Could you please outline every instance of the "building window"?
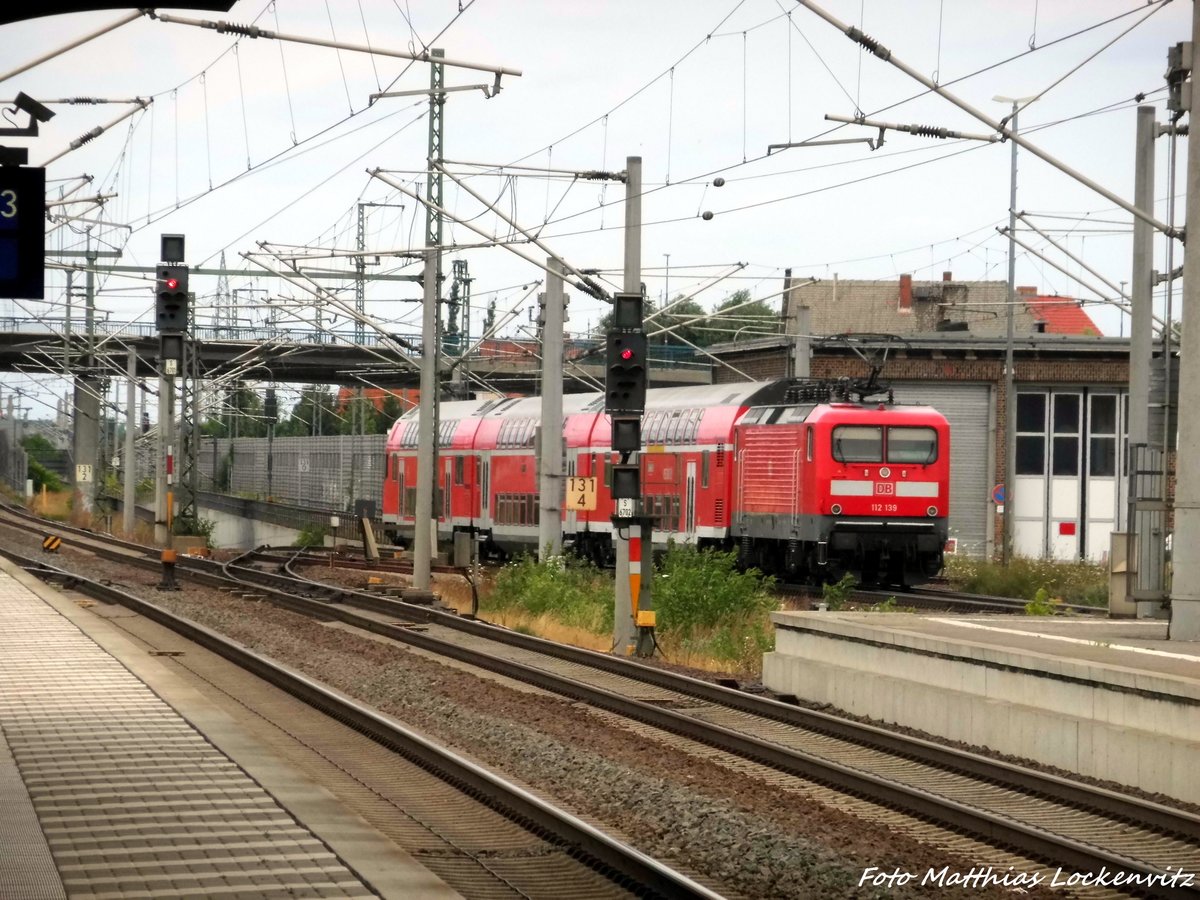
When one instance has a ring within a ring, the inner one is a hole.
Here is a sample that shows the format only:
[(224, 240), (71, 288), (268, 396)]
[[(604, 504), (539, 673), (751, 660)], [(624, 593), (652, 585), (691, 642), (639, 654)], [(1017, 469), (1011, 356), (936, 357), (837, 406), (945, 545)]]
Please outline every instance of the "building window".
[(1053, 398), (1053, 421), (1054, 425), (1053, 438), (1052, 474), (1056, 476), (1077, 476), (1079, 472), (1079, 451), (1080, 447), (1079, 434), (1081, 399), (1080, 394), (1055, 394)]
[(1117, 395), (1098, 395), (1090, 396), (1090, 434), (1088, 458), (1088, 471), (1090, 476), (1105, 477), (1112, 477), (1116, 476)]
[(1015, 475), (1034, 475), (1041, 476), (1045, 474), (1045, 452), (1046, 406), (1047, 396), (1043, 393), (1019, 393), (1017, 397), (1017, 409), (1016, 422), (1017, 428), (1015, 470)]

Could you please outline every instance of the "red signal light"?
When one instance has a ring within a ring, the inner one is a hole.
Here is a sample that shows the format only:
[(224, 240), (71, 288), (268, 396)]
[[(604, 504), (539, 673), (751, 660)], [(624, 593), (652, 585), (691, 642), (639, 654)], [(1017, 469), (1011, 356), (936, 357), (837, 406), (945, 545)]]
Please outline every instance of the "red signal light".
[(177, 279), (171, 278), (167, 278), (164, 282), (165, 287), (169, 290), (174, 290), (178, 287), (178, 283)]
[(632, 360), (635, 354), (632, 349), (626, 348), (621, 351), (620, 356), (622, 360), (627, 361)]

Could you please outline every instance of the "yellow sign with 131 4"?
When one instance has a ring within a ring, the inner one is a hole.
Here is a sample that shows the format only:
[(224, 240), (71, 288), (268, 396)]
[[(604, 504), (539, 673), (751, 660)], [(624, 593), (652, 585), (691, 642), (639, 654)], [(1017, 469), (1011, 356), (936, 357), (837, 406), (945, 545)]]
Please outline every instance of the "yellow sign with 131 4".
[(596, 477), (578, 477), (572, 476), (567, 478), (566, 508), (570, 510), (585, 511), (594, 511), (596, 507)]

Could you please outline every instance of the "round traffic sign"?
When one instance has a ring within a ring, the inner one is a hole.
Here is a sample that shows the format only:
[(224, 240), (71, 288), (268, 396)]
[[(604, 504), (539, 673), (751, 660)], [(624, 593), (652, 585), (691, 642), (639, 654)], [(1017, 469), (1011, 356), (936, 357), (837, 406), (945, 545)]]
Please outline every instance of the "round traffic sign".
[(999, 504), (1004, 504), (1006, 492), (1004, 483), (1000, 483), (995, 485), (991, 493), (991, 498), (994, 503)]

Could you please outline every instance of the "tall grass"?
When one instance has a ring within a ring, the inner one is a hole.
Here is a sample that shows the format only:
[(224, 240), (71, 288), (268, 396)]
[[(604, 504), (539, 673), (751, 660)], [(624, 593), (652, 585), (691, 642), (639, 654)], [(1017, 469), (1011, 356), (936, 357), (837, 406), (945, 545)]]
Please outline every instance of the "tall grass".
[(947, 558), (945, 574), (957, 589), (980, 594), (1018, 598), (1033, 602), (1041, 589), (1050, 598), (1070, 603), (1104, 606), (1108, 603), (1108, 574), (1103, 566), (1088, 562), (1068, 562), (1020, 557), (1013, 557), (1007, 566), (988, 561), (953, 556)]
[[(670, 660), (698, 667), (758, 675), (762, 653), (773, 648), (773, 630), (767, 614), (777, 606), (771, 591), (772, 581), (754, 570), (740, 573), (736, 566), (736, 553), (698, 551), (693, 547), (672, 545), (656, 562), (650, 593), (657, 620), (656, 632), (661, 652)], [(492, 589), (481, 598), (479, 614), (512, 627), (559, 639), (574, 630), (573, 643), (606, 649), (613, 630), (613, 575), (570, 557), (557, 557), (540, 564), (527, 556), (505, 565), (496, 576)]]

